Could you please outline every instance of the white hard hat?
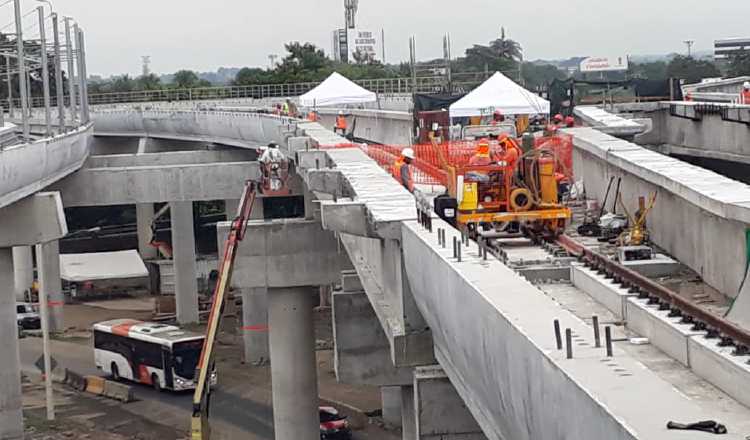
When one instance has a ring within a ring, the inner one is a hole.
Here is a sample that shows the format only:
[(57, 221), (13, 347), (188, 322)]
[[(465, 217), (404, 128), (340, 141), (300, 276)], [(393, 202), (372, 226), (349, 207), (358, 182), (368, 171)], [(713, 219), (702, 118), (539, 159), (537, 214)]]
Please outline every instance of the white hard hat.
[(402, 155), (407, 158), (412, 159), (414, 159), (414, 150), (411, 148), (406, 148), (402, 150)]
[(342, 110), (339, 110), (338, 115), (343, 115), (344, 114)]
[(743, 88), (747, 89), (750, 89), (750, 82), (746, 81), (745, 83), (744, 81)]

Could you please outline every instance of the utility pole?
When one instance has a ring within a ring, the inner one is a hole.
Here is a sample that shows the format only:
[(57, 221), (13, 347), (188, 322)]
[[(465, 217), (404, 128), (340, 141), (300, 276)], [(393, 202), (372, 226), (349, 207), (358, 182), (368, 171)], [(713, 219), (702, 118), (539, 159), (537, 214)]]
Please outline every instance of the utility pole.
[(12, 81), (10, 59), (11, 59), (9, 55), (5, 55), (6, 67), (7, 93), (8, 91), (8, 105), (9, 117), (12, 118), (14, 117), (13, 103), (12, 94)]
[(75, 32), (77, 37), (78, 57), (78, 67), (80, 86), (79, 90), (81, 98), (81, 112), (82, 116), (81, 118), (84, 123), (89, 123), (90, 121), (88, 103), (87, 78), (87, 74), (85, 56), (85, 44), (84, 31), (75, 24)]
[(44, 10), (43, 6), (38, 6), (37, 8), (39, 24), (41, 55), (42, 70), (43, 94), (45, 117), (45, 135), (50, 136), (52, 132), (51, 125), (50, 93), (49, 82), (49, 71), (47, 55), (46, 38), (45, 23)]
[(70, 114), (72, 125), (75, 125), (75, 120), (77, 117), (77, 113), (76, 80), (74, 62), (73, 41), (71, 38), (71, 34), (70, 17), (64, 17), (66, 40), (67, 62), (69, 98)]
[(64, 101), (61, 63), (61, 55), (59, 35), (59, 26), (57, 13), (52, 13), (54, 54), (55, 58), (55, 75), (56, 95), (56, 99), (58, 115), (59, 133), (65, 133)]
[(142, 56), (142, 76), (147, 77), (150, 73), (150, 67), (151, 57), (147, 55), (148, 56)]
[(693, 40), (684, 40), (683, 42), (686, 44), (687, 48), (687, 56), (690, 57), (692, 56), (692, 46), (694, 45), (695, 41)]
[(416, 51), (415, 36), (411, 36), (409, 41), (410, 53), (410, 59), (412, 79), (412, 95), (416, 94), (416, 90), (417, 86), (416, 81), (417, 81), (416, 76)]
[(18, 57), (17, 62), (19, 74), (19, 93), (21, 97), (22, 125), (24, 138), (28, 139), (30, 135), (29, 118), (29, 114), (28, 113), (29, 107), (27, 99), (27, 87), (25, 61), (24, 48), (24, 44), (22, 34), (22, 22), (20, 0), (14, 0), (15, 20)]
[(47, 271), (43, 266), (45, 258), (41, 258), (44, 252), (44, 245), (38, 244), (36, 247), (37, 260), (42, 262), (39, 272), (39, 276), (41, 283), (39, 293), (41, 326), (43, 341), (43, 352), (44, 374), (46, 401), (47, 420), (55, 420), (55, 415), (52, 384), (52, 377), (50, 353), (49, 342), (49, 321), (48, 298), (48, 289), (44, 284), (48, 282), (42, 275)]

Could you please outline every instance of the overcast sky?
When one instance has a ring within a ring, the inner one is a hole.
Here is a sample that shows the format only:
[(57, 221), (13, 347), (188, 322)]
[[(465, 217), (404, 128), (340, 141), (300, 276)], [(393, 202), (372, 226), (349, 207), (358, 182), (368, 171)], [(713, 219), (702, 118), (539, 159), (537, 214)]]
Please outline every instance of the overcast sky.
[[(658, 54), (686, 50), (682, 40), (695, 39), (695, 50), (710, 50), (714, 39), (750, 35), (747, 19), (750, 15), (750, 0), (570, 0), (564, 1), (456, 0), (360, 0), (357, 27), (374, 31), (385, 30), (386, 58), (389, 63), (408, 59), (408, 36), (416, 35), (418, 56), (422, 59), (440, 56), (442, 34), (451, 33), (454, 57), (476, 42), (484, 44), (498, 36), (500, 25), (505, 26), (508, 36), (520, 42), (527, 59), (545, 59), (587, 55)], [(151, 55), (153, 72), (170, 73), (183, 68), (209, 72), (219, 67), (268, 66), (268, 54), (283, 54), (283, 44), (291, 40), (313, 42), (331, 54), (331, 30), (343, 26), (343, 0), (50, 0), (61, 14), (74, 16), (86, 30), (89, 74), (140, 73), (141, 55)], [(0, 8), (1, 23), (12, 20), (12, 8), (7, 5)], [(21, 0), (24, 12), (37, 5), (33, 0)], [(24, 20), (30, 25), (33, 16)]]

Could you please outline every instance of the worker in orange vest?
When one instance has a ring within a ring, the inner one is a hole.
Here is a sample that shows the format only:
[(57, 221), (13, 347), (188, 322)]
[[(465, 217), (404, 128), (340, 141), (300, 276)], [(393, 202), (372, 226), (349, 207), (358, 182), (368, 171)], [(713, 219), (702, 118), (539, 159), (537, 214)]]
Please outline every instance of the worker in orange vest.
[(496, 110), (493, 115), (493, 119), (491, 123), (492, 126), (495, 126), (505, 121), (505, 117), (500, 110)]
[(318, 122), (319, 120), (319, 118), (317, 113), (315, 110), (311, 110), (313, 111), (308, 112), (307, 119), (310, 122)]
[(400, 157), (396, 161), (393, 166), (393, 175), (408, 191), (413, 192), (414, 186), (413, 173), (411, 165), (414, 158), (414, 152), (412, 148), (405, 148), (402, 152)]
[(750, 105), (750, 82), (744, 82), (742, 91), (741, 92), (741, 97), (740, 102), (741, 104)]
[(490, 149), (489, 142), (485, 137), (478, 142), (476, 150), (474, 156), (471, 157), (469, 163), (470, 166), (486, 166), (491, 164), (492, 160), (490, 156)]
[(346, 134), (347, 126), (347, 121), (345, 116), (344, 115), (343, 111), (339, 111), (336, 120), (334, 132), (339, 133), (343, 136)]

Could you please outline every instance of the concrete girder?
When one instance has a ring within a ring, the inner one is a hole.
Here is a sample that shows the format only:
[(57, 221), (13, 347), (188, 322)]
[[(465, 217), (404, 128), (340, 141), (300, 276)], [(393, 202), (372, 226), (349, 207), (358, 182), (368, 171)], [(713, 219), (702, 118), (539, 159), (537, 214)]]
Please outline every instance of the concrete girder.
[(53, 185), (54, 188), (62, 193), (65, 207), (115, 205), (171, 201), (201, 201), (239, 198), (246, 180), (260, 178), (260, 169), (257, 162), (227, 162), (225, 163), (131, 167), (85, 168)]
[(341, 234), (340, 239), (351, 260), (378, 319), (390, 344), (391, 358), (394, 365), (399, 367), (432, 364), (434, 359), (431, 333), (415, 304), (405, 276), (400, 249), (396, 240), (386, 240), (374, 239), (345, 234)]
[(60, 194), (56, 192), (42, 192), (21, 200), (9, 206), (0, 209), (0, 247), (29, 246), (52, 241), (64, 237), (68, 232)]
[(251, 162), (257, 160), (258, 154), (252, 150), (238, 149), (230, 150), (210, 150), (166, 152), (134, 154), (121, 154), (93, 155), (89, 157), (86, 163), (87, 168), (129, 167), (156, 166), (187, 165), (232, 162)]

